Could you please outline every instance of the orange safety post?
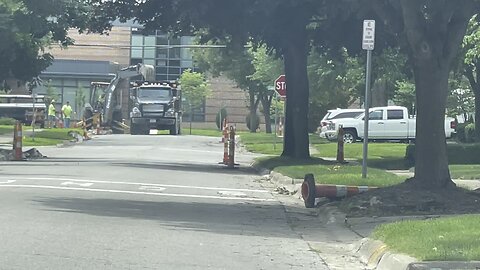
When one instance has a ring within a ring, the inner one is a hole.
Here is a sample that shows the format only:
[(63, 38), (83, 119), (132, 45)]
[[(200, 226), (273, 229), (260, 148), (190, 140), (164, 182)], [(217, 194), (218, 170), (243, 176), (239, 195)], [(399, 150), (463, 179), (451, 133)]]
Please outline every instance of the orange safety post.
[(23, 159), (22, 142), (22, 136), (23, 138), (22, 129), (22, 125), (20, 121), (16, 121), (14, 128), (14, 137), (13, 144), (14, 160), (19, 161)]
[(222, 135), (223, 133), (221, 143), (225, 143), (228, 139), (228, 128), (227, 119), (225, 118), (223, 122), (222, 131)]
[(378, 189), (378, 187), (360, 186), (331, 185), (316, 185), (315, 180), (313, 174), (306, 174), (301, 189), (302, 196), (306, 207), (311, 208), (315, 207), (315, 198), (325, 197), (331, 199), (349, 197), (357, 194), (366, 192), (374, 189)]
[(224, 151), (223, 160), (223, 164), (228, 165), (229, 159), (229, 143), (227, 127), (225, 125), (224, 130), (225, 134), (224, 139)]
[(233, 126), (230, 126), (229, 131), (229, 139), (228, 160), (228, 168), (234, 168), (235, 164), (234, 162), (235, 146), (235, 130)]
[(344, 141), (343, 136), (344, 138), (344, 133), (343, 126), (339, 124), (339, 128), (337, 138), (337, 154), (336, 161), (340, 163), (344, 163), (345, 162), (344, 155)]

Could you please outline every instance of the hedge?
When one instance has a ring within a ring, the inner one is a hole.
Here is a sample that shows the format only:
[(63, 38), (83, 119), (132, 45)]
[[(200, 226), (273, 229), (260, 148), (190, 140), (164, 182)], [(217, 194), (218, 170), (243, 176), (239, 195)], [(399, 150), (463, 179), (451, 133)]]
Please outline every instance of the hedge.
[[(449, 164), (480, 164), (480, 144), (447, 144), (447, 151)], [(405, 159), (408, 161), (409, 165), (414, 165), (415, 161), (415, 146), (416, 145), (412, 144), (407, 146)]]

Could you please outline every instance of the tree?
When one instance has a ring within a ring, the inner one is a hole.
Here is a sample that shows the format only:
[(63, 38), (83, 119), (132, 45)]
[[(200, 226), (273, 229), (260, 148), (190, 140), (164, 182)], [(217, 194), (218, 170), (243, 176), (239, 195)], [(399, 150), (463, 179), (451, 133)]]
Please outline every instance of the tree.
[(462, 67), (463, 74), (468, 80), (473, 93), (475, 98), (475, 140), (480, 142), (480, 72), (480, 23), (478, 22), (479, 18), (476, 14), (470, 21), (466, 36), (465, 37), (463, 43), (461, 59), (463, 60)]
[[(160, 1), (147, 0), (141, 1), (132, 0), (114, 1), (92, 0), (97, 5), (101, 6), (104, 12), (103, 17), (114, 17), (118, 14), (122, 19), (135, 18), (149, 29), (158, 29), (172, 32), (176, 34), (190, 33), (195, 29), (208, 28), (211, 37), (223, 37), (227, 35), (231, 37), (229, 43), (233, 46), (243, 46), (247, 40), (251, 38), (257, 43), (265, 43), (269, 49), (274, 49), (278, 54), (283, 56), (287, 85), (288, 83), (287, 96), (285, 132), (283, 156), (298, 158), (309, 158), (308, 115), (308, 105), (309, 96), (307, 71), (308, 31), (307, 27), (314, 14), (329, 14), (330, 10), (320, 8), (324, 6), (335, 6), (339, 4), (329, 1), (307, 0), (302, 1), (286, 0), (265, 0), (261, 1), (251, 0), (238, 1), (232, 0), (217, 1), (213, 0), (197, 1), (178, 0)], [(341, 14), (341, 8), (335, 14)]]
[[(190, 69), (186, 69), (182, 74), (179, 79), (182, 91), (182, 95), (189, 107), (191, 113), (193, 113), (193, 110), (199, 108), (203, 103), (206, 97), (210, 95), (211, 92), (207, 83), (205, 79), (201, 73), (191, 71)], [(190, 116), (193, 117), (193, 115)]]
[(448, 93), (448, 83), (449, 73), (466, 31), (467, 25), (470, 19), (478, 10), (477, 2), (473, 0), (442, 1), (414, 0), (372, 0), (373, 7), (389, 29), (405, 37), (409, 60), (412, 65), (415, 79), (416, 97), (417, 105), (416, 154), (415, 175), (411, 182), (420, 187), (435, 189), (436, 188), (444, 188), (454, 185), (451, 179), (448, 166), (444, 128), (444, 118)]
[(96, 21), (96, 17), (92, 16), (93, 8), (88, 0), (77, 1), (61, 0), (0, 0), (0, 41), (0, 82), (8, 78), (14, 78), (24, 82), (28, 81), (33, 77), (38, 76), (44, 69), (50, 65), (53, 59), (52, 55), (45, 52), (45, 48), (50, 45), (57, 42), (63, 46), (71, 45), (73, 41), (66, 35), (69, 28), (76, 27), (81, 31), (90, 31), (101, 32), (108, 25)]
[[(266, 133), (271, 133), (270, 107), (272, 102), (273, 92), (268, 89), (268, 86), (273, 85), (274, 80), (282, 73), (281, 61), (268, 54), (265, 46), (252, 46), (251, 43), (249, 49), (241, 47), (236, 51), (228, 48), (224, 49), (200, 49), (194, 50), (194, 57), (200, 69), (208, 72), (215, 76), (222, 74), (236, 83), (238, 87), (248, 92), (250, 115), (256, 115), (257, 109), (260, 102), (262, 104), (264, 117), (265, 117)], [(210, 41), (208, 44), (213, 45), (214, 41)], [(252, 117), (248, 117), (252, 121), (256, 120)], [(253, 122), (248, 125), (254, 127)], [(255, 133), (255, 128), (250, 130)]]

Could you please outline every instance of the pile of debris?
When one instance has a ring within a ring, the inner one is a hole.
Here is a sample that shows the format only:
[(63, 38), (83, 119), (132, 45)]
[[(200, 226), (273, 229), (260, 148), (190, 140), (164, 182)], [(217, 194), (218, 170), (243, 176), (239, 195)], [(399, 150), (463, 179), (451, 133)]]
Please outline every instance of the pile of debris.
[[(24, 160), (30, 160), (47, 158), (47, 156), (45, 156), (39, 151), (35, 148), (32, 148), (28, 150), (24, 152), (23, 151), (22, 158)], [(14, 155), (13, 150), (9, 149), (0, 149), (0, 161), (9, 161), (14, 160)]]

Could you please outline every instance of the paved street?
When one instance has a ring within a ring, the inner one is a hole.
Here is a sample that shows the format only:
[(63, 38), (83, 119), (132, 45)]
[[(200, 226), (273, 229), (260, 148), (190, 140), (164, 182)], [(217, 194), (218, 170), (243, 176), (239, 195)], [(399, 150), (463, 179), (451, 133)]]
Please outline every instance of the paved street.
[[(68, 148), (44, 147), (38, 149), (49, 159), (26, 162), (0, 162), (0, 240), (0, 269), (329, 269), (320, 255), (304, 238), (305, 234), (313, 235), (316, 219), (302, 213), (301, 205), (287, 207), (268, 189), (262, 187), (255, 172), (247, 166), (255, 156), (247, 153), (237, 155), (240, 168), (229, 170), (217, 164), (222, 158), (222, 147), (217, 138), (186, 136), (145, 136), (109, 135)], [(309, 226), (298, 226), (301, 219)], [(328, 234), (325, 230), (320, 235)]]

